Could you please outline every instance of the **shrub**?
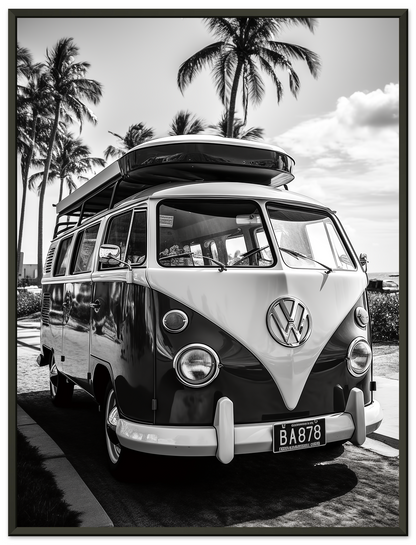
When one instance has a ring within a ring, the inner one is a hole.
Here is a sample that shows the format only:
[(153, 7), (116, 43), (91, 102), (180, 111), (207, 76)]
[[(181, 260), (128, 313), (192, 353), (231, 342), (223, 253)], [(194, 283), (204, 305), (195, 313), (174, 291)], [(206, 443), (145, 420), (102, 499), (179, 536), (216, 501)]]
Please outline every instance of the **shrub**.
[(42, 295), (40, 293), (36, 294), (24, 291), (20, 291), (17, 295), (17, 308), (16, 306), (17, 314), (17, 319), (32, 314), (41, 310)]
[(399, 293), (386, 294), (386, 293), (369, 292), (368, 296), (370, 316), (372, 329), (373, 339), (374, 342), (399, 342)]

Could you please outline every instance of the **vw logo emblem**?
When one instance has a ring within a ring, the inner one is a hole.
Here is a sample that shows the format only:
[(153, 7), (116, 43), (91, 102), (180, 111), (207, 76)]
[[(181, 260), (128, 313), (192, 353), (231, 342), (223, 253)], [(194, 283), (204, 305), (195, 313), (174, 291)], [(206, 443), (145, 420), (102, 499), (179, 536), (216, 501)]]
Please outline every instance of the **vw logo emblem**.
[(291, 297), (284, 297), (276, 300), (272, 303), (268, 310), (266, 318), (268, 330), (273, 338), (280, 344), (287, 347), (296, 347), (301, 345), (306, 342), (310, 335), (312, 324), (310, 314), (306, 306), (298, 299)]

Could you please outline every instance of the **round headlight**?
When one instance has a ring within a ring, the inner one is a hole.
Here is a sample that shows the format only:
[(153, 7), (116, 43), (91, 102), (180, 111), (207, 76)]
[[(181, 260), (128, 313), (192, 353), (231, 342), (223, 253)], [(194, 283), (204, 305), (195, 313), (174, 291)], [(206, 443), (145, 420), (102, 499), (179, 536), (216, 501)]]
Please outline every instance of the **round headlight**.
[(174, 333), (178, 333), (184, 330), (187, 326), (189, 321), (187, 316), (185, 312), (178, 310), (171, 310), (165, 314), (162, 320), (163, 325), (168, 332)]
[(370, 346), (366, 340), (362, 338), (356, 338), (350, 345), (349, 350), (348, 348), (347, 365), (348, 369), (351, 374), (356, 377), (361, 377), (368, 369), (371, 363), (372, 351)]
[(200, 344), (193, 344), (182, 348), (175, 356), (173, 364), (179, 379), (184, 384), (193, 387), (201, 387), (205, 386), (214, 380), (218, 374), (219, 370), (219, 359), (216, 353), (210, 347)]

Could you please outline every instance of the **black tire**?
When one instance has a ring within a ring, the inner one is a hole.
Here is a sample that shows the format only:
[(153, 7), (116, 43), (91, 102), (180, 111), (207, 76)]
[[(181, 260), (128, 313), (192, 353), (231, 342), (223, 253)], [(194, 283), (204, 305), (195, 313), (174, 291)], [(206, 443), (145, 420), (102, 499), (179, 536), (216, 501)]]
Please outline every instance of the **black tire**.
[[(112, 412), (113, 412), (112, 416), (118, 419), (118, 413), (116, 395), (112, 384), (110, 382), (105, 393), (104, 418), (104, 425), (105, 441), (108, 464), (110, 471), (114, 477), (120, 480), (126, 480), (131, 473), (133, 457), (134, 455), (133, 451), (122, 446), (120, 444), (115, 433), (115, 419), (112, 423), (108, 422)], [(116, 414), (112, 411), (117, 410)]]
[(342, 441), (337, 441), (329, 443), (326, 444), (324, 448), (328, 449), (328, 450), (332, 449), (334, 450), (339, 449), (348, 441), (346, 440), (340, 440)]
[(53, 355), (49, 367), (49, 376), (50, 396), (53, 403), (57, 406), (61, 406), (61, 407), (70, 405), (72, 398), (74, 386), (73, 382), (69, 381), (62, 373), (58, 371)]

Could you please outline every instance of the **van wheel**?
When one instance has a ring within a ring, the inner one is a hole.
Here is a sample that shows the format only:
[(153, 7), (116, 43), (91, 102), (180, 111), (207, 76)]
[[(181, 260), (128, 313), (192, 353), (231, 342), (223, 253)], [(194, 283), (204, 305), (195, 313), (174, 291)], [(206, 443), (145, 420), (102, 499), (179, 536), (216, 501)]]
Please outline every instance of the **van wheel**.
[(105, 399), (104, 427), (106, 448), (109, 467), (111, 473), (118, 479), (123, 479), (127, 476), (128, 470), (131, 466), (133, 452), (125, 447), (121, 446), (116, 435), (115, 430), (119, 416), (115, 392), (111, 382), (107, 388)]
[(347, 441), (345, 440), (339, 440), (341, 441), (330, 442), (332, 443), (327, 443), (325, 446), (325, 448), (329, 450), (332, 449), (338, 449), (344, 445)]
[(74, 385), (71, 381), (67, 380), (65, 376), (58, 371), (55, 361), (53, 356), (49, 368), (49, 376), (50, 396), (53, 403), (58, 406), (66, 406), (70, 404), (72, 397), (73, 393)]

